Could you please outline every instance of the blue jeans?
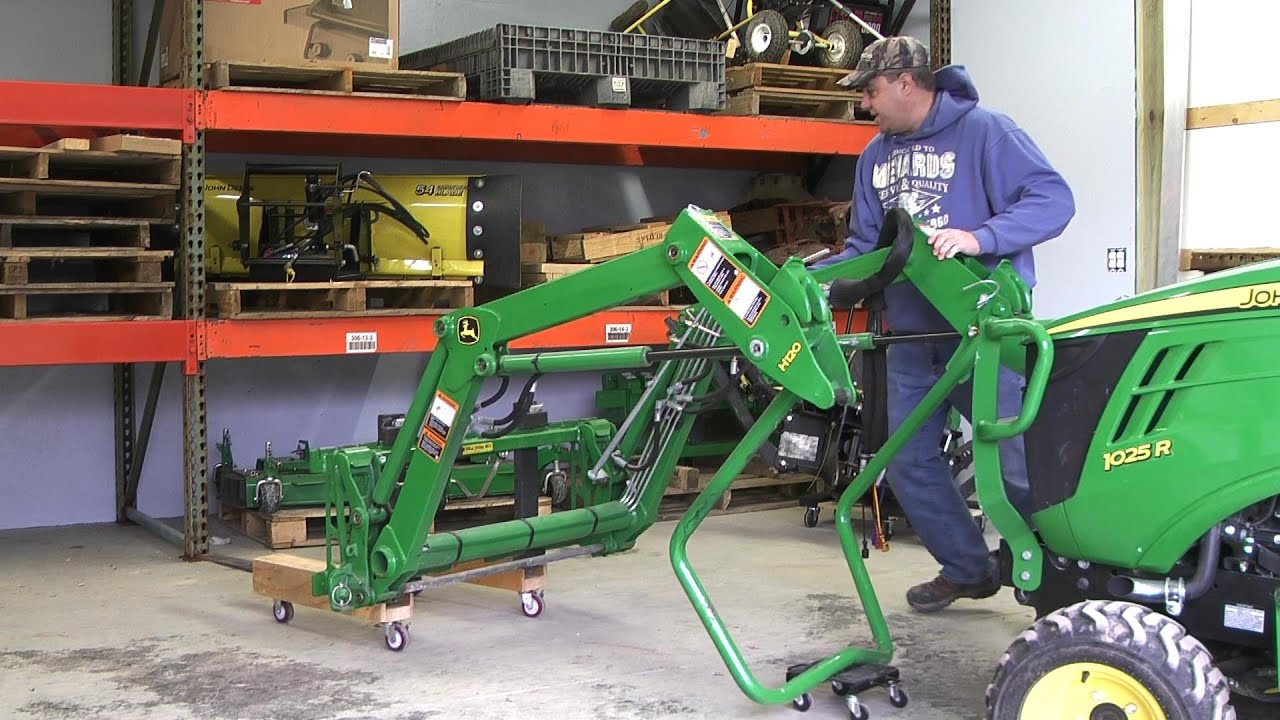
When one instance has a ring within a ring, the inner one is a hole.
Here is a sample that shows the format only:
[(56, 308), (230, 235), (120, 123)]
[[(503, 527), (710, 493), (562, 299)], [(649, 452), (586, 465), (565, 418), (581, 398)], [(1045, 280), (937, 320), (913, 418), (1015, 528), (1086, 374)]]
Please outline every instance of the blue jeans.
[[(891, 461), (886, 474), (891, 488), (912, 527), (940, 566), (943, 577), (957, 583), (974, 583), (986, 580), (992, 572), (987, 545), (939, 450), (949, 404), (943, 402)], [(944, 373), (946, 363), (959, 345), (959, 340), (928, 342), (909, 342), (890, 346), (887, 351), (888, 430), (893, 433)], [(1030, 500), (1022, 435), (1000, 443), (1001, 468), (1008, 498), (1024, 517), (1029, 517)], [(1001, 419), (1017, 416), (1021, 403), (1025, 378), (1002, 366), (999, 387), (998, 409)], [(960, 385), (950, 395), (949, 402), (972, 422), (972, 381)]]

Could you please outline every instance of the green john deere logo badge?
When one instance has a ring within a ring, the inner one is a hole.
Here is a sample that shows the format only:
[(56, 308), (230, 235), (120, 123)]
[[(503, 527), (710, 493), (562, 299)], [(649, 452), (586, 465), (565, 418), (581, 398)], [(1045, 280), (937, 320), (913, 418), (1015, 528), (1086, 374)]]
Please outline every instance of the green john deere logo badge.
[(478, 319), (473, 316), (463, 316), (458, 320), (457, 331), (457, 338), (459, 342), (464, 345), (473, 345), (480, 341), (480, 325)]

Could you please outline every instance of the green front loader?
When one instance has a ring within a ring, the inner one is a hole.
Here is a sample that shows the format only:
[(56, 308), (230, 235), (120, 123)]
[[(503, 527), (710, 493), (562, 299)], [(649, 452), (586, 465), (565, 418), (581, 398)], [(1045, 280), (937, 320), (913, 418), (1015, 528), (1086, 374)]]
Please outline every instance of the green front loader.
[[(673, 530), (669, 553), (675, 574), (735, 683), (753, 702), (809, 708), (813, 688), (828, 683), (848, 700), (853, 718), (867, 717), (857, 694), (884, 685), (894, 706), (906, 706), (891, 636), (852, 528), (852, 509), (922, 422), (964, 382), (973, 381), (973, 458), (979, 502), (1001, 537), (1000, 557), (1008, 583), (1040, 616), (999, 661), (987, 697), (989, 718), (1232, 718), (1231, 689), (1265, 699), (1275, 697), (1280, 558), (1280, 464), (1269, 419), (1280, 388), (1270, 351), (1280, 325), (1280, 265), (1268, 264), (1187, 283), (1048, 323), (1034, 318), (1027, 286), (1007, 262), (990, 269), (970, 258), (937, 260), (910, 215), (899, 209), (887, 214), (878, 251), (812, 272), (796, 257), (778, 267), (708, 213), (691, 208), (680, 215), (662, 244), (475, 308), (452, 312), (429, 326), (438, 343), (389, 453), (338, 449), (329, 469), (328, 567), (312, 576), (312, 592), (338, 613), (395, 600), (430, 586), (429, 576), (475, 559), (518, 558), (495, 569), (627, 550), (649, 527), (695, 418), (713, 406), (716, 378), (733, 377), (748, 362), (779, 390)], [(871, 297), (892, 282), (912, 282), (952, 325), (960, 345), (941, 380), (844, 489), (834, 511), (837, 534), (873, 639), (869, 647), (845, 646), (826, 659), (787, 668), (781, 685), (764, 684), (749, 667), (689, 561), (686, 545), (711, 508), (792, 409), (802, 401), (821, 409), (858, 402), (862, 390), (850, 380), (850, 354), (938, 336), (836, 334), (822, 282), (847, 282), (845, 297)], [(429, 532), (486, 377), (527, 376), (510, 420), (513, 428), (532, 403), (535, 380), (547, 372), (649, 369), (644, 393), (588, 472), (590, 481), (620, 489), (571, 510), (446, 533)], [(697, 302), (679, 314), (666, 347), (612, 347), (533, 353), (510, 350), (512, 340), (679, 285), (689, 288)], [(1023, 435), (1035, 511), (1026, 519), (1010, 504), (1001, 481), (998, 442)], [(1002, 364), (1027, 376), (1022, 408), (1016, 417), (997, 417), (996, 384)], [(388, 625), (388, 645), (400, 650), (407, 630)]]

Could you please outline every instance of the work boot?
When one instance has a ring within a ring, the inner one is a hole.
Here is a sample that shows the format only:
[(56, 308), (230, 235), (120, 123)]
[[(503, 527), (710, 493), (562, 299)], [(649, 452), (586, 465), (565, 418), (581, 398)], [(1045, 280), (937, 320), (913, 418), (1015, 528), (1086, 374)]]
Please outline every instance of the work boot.
[(994, 596), (1002, 587), (994, 575), (978, 583), (964, 584), (956, 583), (939, 574), (935, 579), (915, 586), (909, 589), (906, 595), (909, 605), (918, 612), (925, 613), (935, 612), (946, 607), (956, 600), (961, 598), (982, 599)]

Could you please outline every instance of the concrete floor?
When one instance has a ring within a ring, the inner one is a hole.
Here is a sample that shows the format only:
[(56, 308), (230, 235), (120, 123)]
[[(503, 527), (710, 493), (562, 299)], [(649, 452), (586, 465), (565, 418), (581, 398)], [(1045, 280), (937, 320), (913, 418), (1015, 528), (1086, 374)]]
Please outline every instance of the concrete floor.
[[(252, 593), (249, 574), (212, 563), (183, 563), (170, 546), (140, 528), (109, 525), (0, 532), (0, 560), (10, 587), (0, 595), (0, 704), (4, 717), (170, 719), (308, 718), (600, 718), (848, 718), (843, 702), (821, 686), (812, 709), (802, 717), (786, 706), (758, 706), (739, 692), (672, 574), (666, 550), (674, 521), (651, 528), (632, 552), (606, 558), (565, 560), (549, 569), (546, 612), (537, 620), (522, 617), (515, 594), (466, 584), (433, 589), (419, 598), (409, 646), (398, 654), (385, 649), (379, 629), (323, 611), (300, 608), (289, 626), (273, 622), (270, 601)], [(690, 558), (762, 684), (780, 685), (787, 665), (828, 655), (848, 641), (870, 641), (827, 511), (817, 529), (802, 528), (799, 508), (710, 517), (692, 538)], [(882, 689), (866, 696), (873, 718), (936, 720), (982, 717), (984, 689), (1004, 648), (1030, 621), (1031, 611), (1016, 605), (1009, 590), (981, 603), (965, 601), (938, 615), (912, 613), (902, 596), (909, 585), (932, 576), (935, 565), (909, 532), (899, 532), (887, 554), (873, 550), (869, 565), (891, 628), (910, 705), (901, 711), (890, 706)], [(266, 551), (244, 536), (234, 535), (226, 550), (247, 557)], [(315, 548), (288, 552), (319, 554)]]

